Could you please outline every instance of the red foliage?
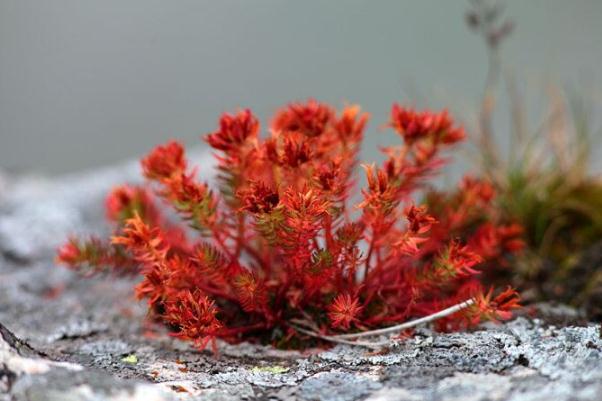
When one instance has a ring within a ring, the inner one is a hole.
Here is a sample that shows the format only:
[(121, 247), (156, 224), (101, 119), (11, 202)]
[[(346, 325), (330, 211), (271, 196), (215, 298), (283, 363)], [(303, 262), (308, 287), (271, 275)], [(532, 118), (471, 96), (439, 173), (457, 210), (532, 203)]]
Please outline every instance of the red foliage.
[(426, 140), (438, 143), (451, 144), (462, 140), (465, 136), (464, 131), (460, 128), (454, 128), (453, 123), (447, 112), (435, 113), (428, 111), (418, 112), (414, 110), (402, 107), (395, 103), (392, 108), (390, 126), (396, 130), (403, 138), (406, 143), (411, 144), (418, 141), (422, 141)]
[(358, 298), (356, 296), (352, 296), (347, 293), (337, 295), (333, 302), (328, 308), (328, 316), (331, 322), (332, 328), (340, 328), (345, 330), (349, 329), (352, 323), (356, 324), (360, 322), (358, 318), (363, 309)]
[[(358, 153), (368, 117), (358, 106), (347, 106), (338, 114), (331, 106), (311, 100), (306, 103), (294, 103), (280, 110), (273, 120), (270, 138), (260, 139), (258, 121), (249, 110), (221, 116), (218, 129), (204, 138), (216, 150), (219, 195), (195, 178), (195, 170), (189, 168), (182, 146), (175, 141), (156, 148), (141, 163), (148, 185), (144, 187), (118, 187), (107, 199), (107, 215), (116, 227), (111, 243), (72, 240), (59, 250), (58, 260), (76, 269), (85, 266), (86, 272), (107, 271), (141, 274), (143, 280), (136, 288), (137, 297), (148, 300), (151, 315), (175, 329), (174, 335), (192, 341), (201, 348), (217, 337), (234, 342), (244, 339), (270, 342), (283, 346), (300, 346), (304, 335), (296, 331), (293, 322), (302, 320), (325, 333), (376, 328), (429, 314), (471, 297), (475, 299), (474, 305), (437, 323), (441, 330), (457, 329), (478, 323), (482, 319), (507, 319), (517, 305), (518, 295), (510, 289), (495, 297), (480, 281), (480, 272), (492, 262), (502, 263), (508, 255), (521, 249), (520, 226), (499, 224), (492, 202), (496, 195), (488, 183), (466, 178), (457, 191), (445, 193), (428, 190), (425, 205), (414, 205), (412, 199), (429, 187), (429, 180), (445, 163), (441, 153), (465, 137), (447, 113), (417, 112), (394, 104), (389, 125), (404, 139), (402, 145), (383, 149), (387, 157), (382, 166), (364, 165), (368, 186), (360, 191), (363, 199), (354, 207), (349, 203), (354, 189)], [(187, 242), (187, 230), (164, 219), (155, 205), (155, 195), (168, 204), (200, 234), (194, 242)]]
[(228, 153), (235, 151), (246, 142), (257, 137), (259, 129), (259, 123), (249, 109), (240, 112), (236, 115), (224, 114), (219, 121), (220, 129), (206, 136), (207, 143), (214, 148), (222, 151)]
[(178, 142), (172, 141), (165, 145), (156, 147), (148, 156), (141, 161), (142, 166), (145, 177), (152, 179), (168, 179), (181, 174), (186, 169), (186, 161), (184, 158), (184, 148)]

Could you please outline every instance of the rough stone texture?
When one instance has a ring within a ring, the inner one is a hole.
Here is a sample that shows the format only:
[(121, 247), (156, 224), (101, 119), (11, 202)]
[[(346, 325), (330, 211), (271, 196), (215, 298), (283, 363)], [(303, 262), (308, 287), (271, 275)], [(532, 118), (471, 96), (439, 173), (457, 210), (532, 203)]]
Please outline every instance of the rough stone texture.
[[(218, 359), (209, 352), (200, 352), (156, 329), (143, 325), (144, 309), (130, 297), (134, 280), (109, 278), (82, 280), (66, 270), (53, 265), (54, 248), (70, 233), (106, 232), (107, 228), (102, 222), (102, 204), (105, 193), (114, 184), (138, 179), (137, 164), (130, 164), (56, 179), (0, 177), (0, 324), (0, 401), (43, 400), (141, 400), (222, 400), (287, 399), (344, 401), (359, 400), (547, 400), (602, 400), (602, 343), (599, 326), (591, 325), (556, 327), (523, 316), (501, 326), (488, 325), (475, 332), (440, 335), (421, 328), (416, 336), (380, 353), (344, 346), (301, 353), (248, 344), (233, 346), (222, 343)], [(573, 310), (549, 308), (541, 310), (555, 322), (578, 321)]]

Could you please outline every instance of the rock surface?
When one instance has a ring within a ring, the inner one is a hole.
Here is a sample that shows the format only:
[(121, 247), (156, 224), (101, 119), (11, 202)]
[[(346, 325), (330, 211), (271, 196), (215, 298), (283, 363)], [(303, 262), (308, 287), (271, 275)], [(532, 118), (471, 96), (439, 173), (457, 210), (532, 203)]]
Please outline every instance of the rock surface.
[[(114, 184), (138, 180), (137, 164), (131, 164), (52, 180), (3, 177), (0, 181), (0, 353), (0, 401), (43, 400), (113, 400), (287, 400), (291, 399), (343, 401), (360, 400), (462, 400), (602, 400), (602, 343), (599, 326), (591, 325), (557, 327), (524, 317), (500, 326), (488, 325), (474, 332), (439, 335), (421, 328), (416, 336), (378, 354), (346, 346), (300, 353), (247, 344), (234, 346), (222, 344), (217, 358), (209, 352), (198, 352), (186, 344), (144, 325), (144, 309), (131, 298), (132, 279), (107, 278), (84, 280), (53, 264), (54, 249), (70, 233), (104, 232), (102, 203), (106, 191)], [(575, 320), (569, 310), (559, 312), (568, 319)]]

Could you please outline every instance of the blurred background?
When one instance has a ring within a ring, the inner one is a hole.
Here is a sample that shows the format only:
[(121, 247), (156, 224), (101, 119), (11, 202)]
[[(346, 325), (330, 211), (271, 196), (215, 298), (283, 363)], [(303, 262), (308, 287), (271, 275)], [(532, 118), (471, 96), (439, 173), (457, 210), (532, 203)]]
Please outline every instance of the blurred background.
[[(198, 137), (214, 128), (220, 113), (250, 106), (265, 125), (274, 109), (290, 101), (311, 97), (340, 106), (345, 102), (359, 103), (372, 117), (363, 157), (376, 159), (377, 145), (391, 142), (393, 136), (380, 131), (393, 101), (436, 108), (447, 107), (470, 128), (478, 111), (487, 72), (487, 51), (482, 39), (469, 30), (464, 22), (468, 1), (415, 0), (343, 1), (222, 0), (218, 1), (107, 0), (99, 1), (61, 0), (48, 1), (0, 0), (0, 168), (10, 172), (34, 172), (52, 175), (82, 170), (136, 157), (169, 138), (177, 138), (189, 145), (204, 146)], [(527, 102), (535, 104), (528, 115), (536, 126), (549, 83), (584, 91), (599, 101), (602, 77), (602, 0), (514, 0), (505, 2), (505, 15), (515, 23), (515, 30), (503, 45), (503, 74), (514, 77)], [(502, 117), (496, 134), (503, 144), (508, 131)]]

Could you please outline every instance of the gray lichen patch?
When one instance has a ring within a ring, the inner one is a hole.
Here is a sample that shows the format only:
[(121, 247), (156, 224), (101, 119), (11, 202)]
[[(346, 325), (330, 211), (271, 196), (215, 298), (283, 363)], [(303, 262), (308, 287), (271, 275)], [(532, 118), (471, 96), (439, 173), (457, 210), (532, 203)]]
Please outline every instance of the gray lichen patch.
[(168, 335), (165, 329), (144, 324), (145, 308), (133, 300), (132, 289), (137, 280), (111, 277), (83, 280), (68, 271), (53, 264), (53, 247), (76, 227), (78, 232), (106, 232), (102, 210), (104, 194), (114, 184), (137, 179), (138, 173), (134, 162), (123, 168), (107, 169), (52, 181), (9, 179), (0, 200), (0, 322), (9, 329), (0, 328), (0, 401), (51, 400), (167, 401), (172, 400), (327, 400), (335, 401), (370, 400), (456, 401), (485, 400), (545, 401), (598, 400), (602, 391), (602, 344), (599, 325), (567, 326), (582, 321), (582, 317), (569, 308), (544, 307), (545, 316), (553, 316), (554, 327), (544, 321), (521, 317), (502, 325), (487, 325), (474, 332), (439, 334), (422, 327), (412, 338), (396, 342), (382, 353), (340, 345), (327, 350), (285, 351), (257, 344), (220, 345), (219, 357), (207, 351), (200, 352)]

